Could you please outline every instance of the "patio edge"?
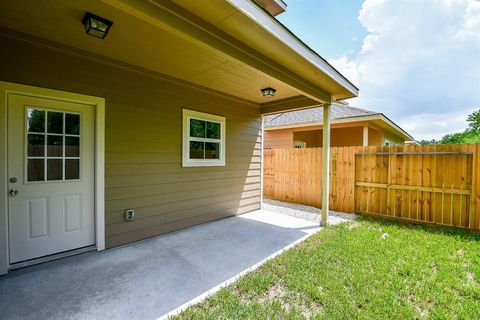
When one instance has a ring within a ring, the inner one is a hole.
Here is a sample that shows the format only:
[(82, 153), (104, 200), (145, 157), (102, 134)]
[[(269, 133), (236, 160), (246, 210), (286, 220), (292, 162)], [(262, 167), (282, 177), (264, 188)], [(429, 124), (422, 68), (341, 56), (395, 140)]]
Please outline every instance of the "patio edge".
[(253, 271), (254, 271), (267, 262), (275, 258), (284, 252), (294, 247), (303, 242), (310, 237), (324, 229), (321, 226), (319, 229), (307, 234), (301, 238), (297, 240), (277, 251), (272, 254), (266, 258), (255, 264), (240, 272), (209, 290), (196, 297), (163, 315), (155, 320), (166, 320), (170, 318), (179, 314), (188, 308), (201, 302), (216, 293), (221, 289), (233, 283), (238, 280), (245, 275)]

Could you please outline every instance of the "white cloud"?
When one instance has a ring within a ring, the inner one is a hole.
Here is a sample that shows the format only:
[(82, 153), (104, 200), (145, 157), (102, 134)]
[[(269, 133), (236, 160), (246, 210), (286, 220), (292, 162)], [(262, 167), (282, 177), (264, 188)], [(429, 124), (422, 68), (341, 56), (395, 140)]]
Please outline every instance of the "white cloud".
[(351, 101), (352, 105), (384, 112), (411, 133), (418, 139), (438, 138), (447, 133), (463, 130), (466, 125), (466, 116), (473, 110), (480, 108), (480, 1), (470, 0), (365, 0), (359, 14), (359, 19), (362, 25), (369, 33), (364, 39), (361, 51), (355, 56), (346, 55), (329, 61), (360, 88), (360, 97)]
[(414, 137), (418, 140), (424, 140), (439, 139), (446, 133), (459, 132), (465, 130), (467, 126), (466, 121), (466, 114), (467, 114), (474, 110), (467, 111), (467, 113), (462, 111), (458, 112), (444, 113), (440, 114), (436, 113), (423, 113), (421, 110), (414, 114), (402, 116), (397, 122), (400, 126), (408, 132), (414, 133)]

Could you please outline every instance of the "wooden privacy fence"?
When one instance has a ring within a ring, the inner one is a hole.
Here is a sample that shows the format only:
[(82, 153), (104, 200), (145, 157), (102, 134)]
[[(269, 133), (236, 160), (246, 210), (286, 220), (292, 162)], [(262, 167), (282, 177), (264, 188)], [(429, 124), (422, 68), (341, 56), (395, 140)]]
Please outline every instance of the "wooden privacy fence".
[[(335, 211), (365, 213), (418, 221), (457, 226), (480, 230), (480, 145), (466, 145), (400, 146), (390, 147), (331, 147), (330, 195), (330, 209)], [(264, 197), (272, 199), (321, 207), (321, 161), (322, 148), (309, 148), (305, 149), (280, 149), (264, 150)]]
[[(272, 149), (264, 151), (264, 196), (271, 199), (308, 205), (321, 208), (322, 174), (322, 148), (292, 149)], [(348, 212), (354, 212), (355, 180), (355, 153), (363, 151), (362, 147), (331, 147), (331, 156), (330, 195), (330, 208), (337, 211)]]

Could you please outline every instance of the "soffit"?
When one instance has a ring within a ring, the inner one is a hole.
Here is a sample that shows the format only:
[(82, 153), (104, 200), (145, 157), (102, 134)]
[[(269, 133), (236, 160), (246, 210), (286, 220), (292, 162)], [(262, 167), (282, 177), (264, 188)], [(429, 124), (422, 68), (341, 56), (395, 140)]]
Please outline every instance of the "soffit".
[[(197, 45), (173, 34), (104, 3), (92, 0), (74, 1), (45, 0), (41, 2), (33, 0), (0, 1), (0, 26), (36, 36), (95, 54), (191, 82), (215, 90), (258, 103), (273, 101), (299, 95), (298, 91), (287, 85), (226, 56), (218, 51)], [(87, 35), (80, 21), (87, 10), (113, 21), (113, 26), (105, 39), (101, 40)], [(219, 23), (227, 16), (235, 12), (234, 8), (225, 8), (223, 1), (198, 1), (198, 4), (211, 11), (210, 18)], [(273, 98), (261, 97), (260, 89), (269, 86), (275, 87), (278, 94)], [(188, 1), (192, 4), (197, 2)]]
[(414, 140), (412, 136), (411, 136), (401, 128), (392, 122), (392, 125), (388, 122), (381, 118), (378, 118), (371, 121), (370, 121), (375, 127), (380, 128), (386, 132), (387, 132), (406, 141), (410, 140)]
[[(273, 59), (278, 63), (294, 71), (305, 79), (330, 93), (338, 100), (353, 97), (344, 87), (335, 81), (328, 75), (313, 66), (311, 62), (301, 56), (279, 39), (272, 35), (271, 31), (264, 28), (245, 13), (236, 9), (226, 1), (213, 1), (215, 5), (206, 5), (209, 1), (172, 0), (177, 4), (217, 27), (231, 36), (239, 40), (255, 50)], [(161, 2), (160, 0), (153, 1)]]

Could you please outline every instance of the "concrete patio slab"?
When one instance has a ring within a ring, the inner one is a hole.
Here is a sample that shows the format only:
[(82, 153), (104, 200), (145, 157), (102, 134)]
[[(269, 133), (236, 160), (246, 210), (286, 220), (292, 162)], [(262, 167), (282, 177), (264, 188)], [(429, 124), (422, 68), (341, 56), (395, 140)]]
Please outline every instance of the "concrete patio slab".
[(240, 216), (229, 218), (200, 225), (158, 237), (100, 252), (90, 252), (14, 271), (7, 275), (0, 277), (0, 314), (2, 319), (155, 319), (199, 296), (282, 249), (319, 230), (317, 223), (267, 211), (260, 210)]

